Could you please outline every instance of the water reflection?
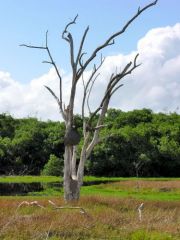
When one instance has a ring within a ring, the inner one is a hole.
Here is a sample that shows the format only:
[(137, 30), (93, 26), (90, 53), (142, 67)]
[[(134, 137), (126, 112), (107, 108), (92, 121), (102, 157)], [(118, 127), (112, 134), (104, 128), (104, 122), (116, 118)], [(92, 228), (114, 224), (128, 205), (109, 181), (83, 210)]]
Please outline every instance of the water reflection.
[(25, 195), (29, 193), (29, 192), (38, 191), (42, 191), (43, 189), (43, 187), (41, 183), (39, 182), (35, 183), (0, 183), (0, 196), (8, 196), (21, 195)]
[[(61, 182), (56, 182), (46, 183), (36, 182), (34, 183), (0, 183), (0, 196), (14, 196), (18, 195), (21, 196), (26, 195), (31, 192), (39, 192), (43, 191), (47, 189), (51, 189), (59, 191), (62, 189), (63, 185), (63, 183)], [(85, 182), (84, 181), (83, 186), (96, 185), (104, 183), (107, 183), (107, 181), (88, 181), (90, 182)]]

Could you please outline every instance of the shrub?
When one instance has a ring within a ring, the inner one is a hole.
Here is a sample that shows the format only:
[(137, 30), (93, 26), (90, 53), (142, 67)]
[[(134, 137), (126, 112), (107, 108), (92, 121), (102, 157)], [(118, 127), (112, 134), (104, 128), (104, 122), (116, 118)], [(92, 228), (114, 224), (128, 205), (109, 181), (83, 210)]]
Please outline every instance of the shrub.
[(51, 154), (49, 159), (47, 163), (45, 165), (41, 173), (42, 175), (53, 176), (61, 176), (63, 173), (63, 159), (58, 158), (58, 157), (53, 154)]

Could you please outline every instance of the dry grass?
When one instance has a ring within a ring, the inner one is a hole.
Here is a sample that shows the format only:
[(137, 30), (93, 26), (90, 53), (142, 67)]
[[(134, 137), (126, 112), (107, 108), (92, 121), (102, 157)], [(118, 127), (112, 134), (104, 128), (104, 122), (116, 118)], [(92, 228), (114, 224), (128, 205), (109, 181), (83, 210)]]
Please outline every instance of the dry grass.
[[(86, 210), (90, 216), (89, 217), (79, 212), (79, 210), (53, 210), (46, 199), (37, 201), (42, 205), (46, 207), (45, 210), (36, 206), (21, 206), (18, 210), (17, 207), (21, 201), (20, 199), (0, 199), (0, 239), (4, 239), (8, 240), (12, 239), (23, 240), (34, 239), (32, 240), (50, 239), (54, 240), (61, 239), (96, 239), (149, 240), (160, 240), (180, 239), (180, 202), (170, 202), (148, 201), (144, 203), (145, 207), (143, 211), (143, 217), (141, 222), (139, 221), (137, 209), (141, 202), (133, 199), (125, 199), (105, 197), (82, 197), (78, 205), (86, 209)], [(64, 204), (63, 199), (57, 198), (50, 199), (60, 207)]]
[(148, 181), (142, 180), (139, 180), (135, 181), (122, 181), (114, 183), (108, 184), (106, 184), (106, 186), (110, 185), (113, 186), (118, 189), (129, 189), (136, 188), (138, 183), (140, 188), (145, 189), (152, 189), (158, 191), (167, 191), (176, 190), (180, 190), (180, 181), (176, 180), (168, 181), (154, 181), (146, 180)]

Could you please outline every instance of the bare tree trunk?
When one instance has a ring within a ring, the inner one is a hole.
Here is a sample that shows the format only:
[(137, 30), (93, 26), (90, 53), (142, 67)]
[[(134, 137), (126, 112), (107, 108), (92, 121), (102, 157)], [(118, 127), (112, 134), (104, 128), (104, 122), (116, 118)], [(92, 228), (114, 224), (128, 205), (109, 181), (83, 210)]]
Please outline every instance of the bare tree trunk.
[(67, 202), (68, 201), (78, 200), (80, 195), (80, 186), (78, 183), (77, 177), (76, 179), (74, 175), (71, 174), (74, 172), (72, 164), (72, 156), (73, 158), (72, 151), (72, 146), (65, 146), (64, 164), (64, 198)]

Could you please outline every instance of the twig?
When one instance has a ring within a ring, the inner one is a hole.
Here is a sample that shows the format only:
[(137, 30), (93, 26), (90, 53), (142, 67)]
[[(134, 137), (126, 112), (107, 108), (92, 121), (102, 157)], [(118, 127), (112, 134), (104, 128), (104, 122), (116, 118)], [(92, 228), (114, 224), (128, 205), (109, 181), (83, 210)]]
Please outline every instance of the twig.
[(48, 230), (48, 232), (46, 232), (47, 235), (45, 240), (47, 240), (49, 238), (51, 227), (52, 229), (52, 221)]
[(141, 203), (137, 210), (138, 210), (139, 218), (140, 223), (142, 220), (142, 211), (144, 208), (144, 203)]

